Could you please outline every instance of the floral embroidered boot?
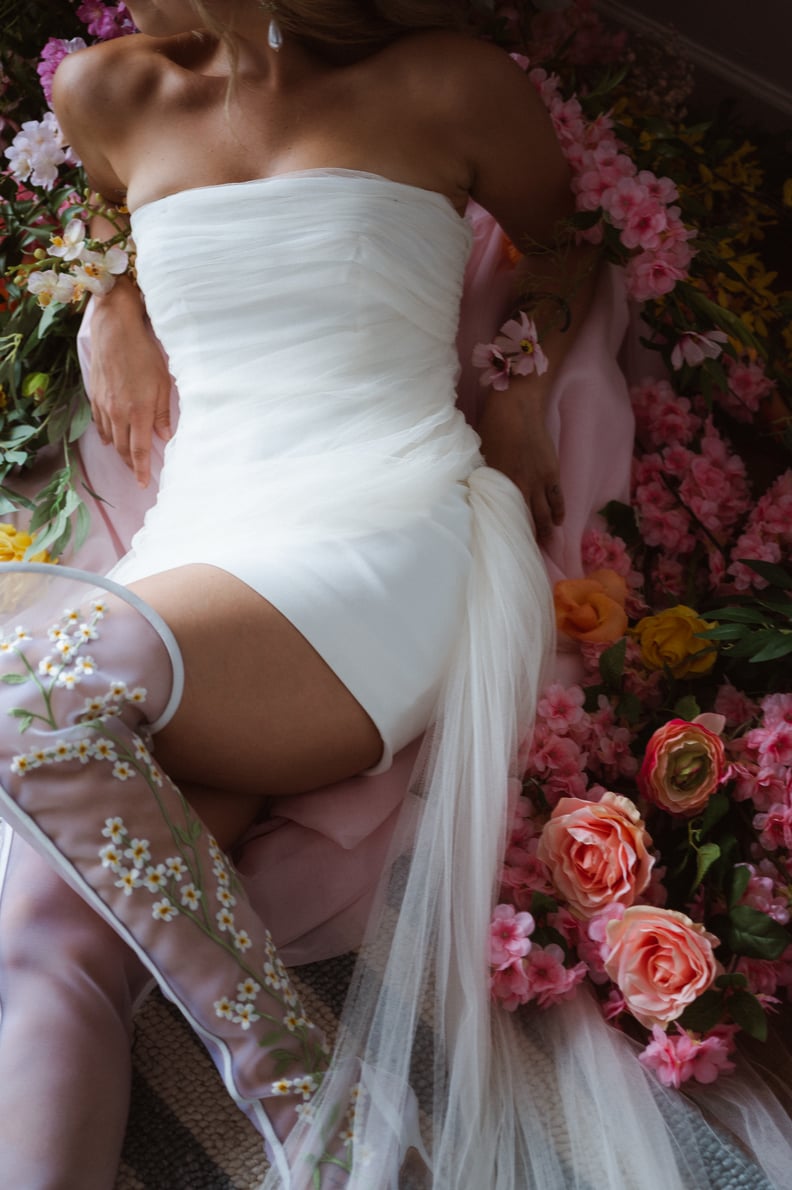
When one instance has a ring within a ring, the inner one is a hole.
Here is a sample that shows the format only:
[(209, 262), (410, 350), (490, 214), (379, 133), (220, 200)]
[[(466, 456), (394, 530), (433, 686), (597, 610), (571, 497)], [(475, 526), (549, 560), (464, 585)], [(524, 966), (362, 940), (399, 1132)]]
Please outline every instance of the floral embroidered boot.
[[(69, 606), (48, 618), (16, 616), (0, 641), (0, 728), (0, 812), (132, 949), (206, 1044), (230, 1094), (264, 1137), (283, 1186), (322, 1188), (345, 1184), (348, 1121), (340, 1107), (327, 1149), (291, 1171), (282, 1144), (297, 1121), (311, 1113), (311, 1098), (320, 1085), (327, 1060), (323, 1037), (305, 1015), (269, 934), (251, 907), (225, 854), (150, 753), (151, 733), (164, 725), (178, 704), (182, 668), (177, 645), (164, 622), (132, 593), (101, 579), (111, 594), (97, 593), (95, 576), (31, 565), (21, 574), (11, 565), (1, 567), (7, 605), (9, 582), (46, 575), (44, 597), (51, 607), (58, 594), (69, 596)], [(95, 592), (86, 599), (85, 579), (90, 579)]]

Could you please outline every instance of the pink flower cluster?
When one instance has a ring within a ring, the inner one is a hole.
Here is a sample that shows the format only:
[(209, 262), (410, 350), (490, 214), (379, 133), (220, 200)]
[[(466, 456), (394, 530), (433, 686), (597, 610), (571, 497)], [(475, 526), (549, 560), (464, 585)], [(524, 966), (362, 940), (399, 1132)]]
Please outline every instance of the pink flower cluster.
[[(579, 211), (592, 212), (601, 211), (605, 220), (618, 231), (620, 243), (629, 255), (625, 269), (627, 292), (639, 302), (669, 294), (679, 280), (686, 279), (693, 254), (689, 242), (695, 234), (683, 224), (679, 207), (674, 204), (679, 192), (672, 180), (637, 168), (613, 133), (612, 122), (606, 114), (588, 122), (577, 97), (564, 100), (558, 77), (536, 67), (528, 74), (547, 107), (562, 149), (572, 169), (572, 185)], [(583, 234), (586, 239), (599, 243), (604, 229), (600, 222)]]
[(554, 806), (562, 796), (597, 800), (603, 790), (595, 786), (590, 787), (586, 769), (602, 780), (633, 776), (637, 770), (637, 762), (630, 749), (630, 730), (617, 724), (612, 706), (606, 696), (600, 696), (597, 710), (591, 713), (584, 711), (585, 693), (577, 684), (567, 688), (559, 684), (553, 684), (546, 688), (538, 706), (536, 723), (530, 749), (523, 758), (526, 765), (526, 775), (541, 784), (544, 796), (550, 806)]
[(732, 550), (728, 574), (733, 577), (735, 588), (739, 591), (760, 590), (768, 585), (766, 581), (748, 566), (744, 565), (741, 559), (750, 559), (775, 563), (782, 562), (792, 548), (792, 470), (786, 470), (757, 502)]
[[(645, 545), (662, 551), (654, 564), (652, 579), (658, 592), (681, 599), (686, 581), (685, 561), (699, 544), (708, 558), (709, 574), (705, 585), (717, 590), (726, 578), (726, 565), (721, 548), (752, 506), (745, 465), (716, 429), (711, 418), (702, 419), (693, 402), (676, 394), (666, 380), (646, 380), (631, 389), (639, 438), (649, 450), (633, 460), (633, 505)], [(762, 557), (753, 552), (739, 556)]]
[(52, 105), (52, 79), (61, 61), (68, 55), (86, 47), (86, 43), (80, 36), (69, 40), (54, 38), (50, 38), (42, 51), (40, 61), (37, 70), (48, 106)]
[(103, 3), (99, 0), (84, 0), (77, 9), (77, 17), (86, 24), (89, 34), (100, 41), (109, 40), (135, 31), (134, 23), (126, 6), (123, 2), (112, 5)]
[(644, 613), (646, 606), (642, 595), (643, 577), (634, 567), (625, 542), (621, 538), (604, 531), (591, 528), (584, 533), (581, 544), (581, 555), (584, 574), (604, 570), (611, 570), (624, 577), (628, 590), (625, 610), (630, 617), (635, 618)]
[(734, 1027), (720, 1026), (701, 1039), (693, 1037), (678, 1026), (675, 1033), (667, 1032), (659, 1024), (652, 1027), (652, 1040), (638, 1058), (646, 1066), (655, 1071), (661, 1083), (678, 1089), (682, 1083), (692, 1078), (703, 1084), (713, 1083), (721, 1073), (733, 1072), (734, 1066), (729, 1056), (733, 1049)]
[(773, 383), (766, 375), (761, 361), (753, 361), (746, 357), (738, 359), (727, 356), (725, 362), (728, 385), (728, 390), (715, 393), (719, 403), (735, 420), (750, 422), (757, 410), (762, 399), (770, 395), (774, 387)]

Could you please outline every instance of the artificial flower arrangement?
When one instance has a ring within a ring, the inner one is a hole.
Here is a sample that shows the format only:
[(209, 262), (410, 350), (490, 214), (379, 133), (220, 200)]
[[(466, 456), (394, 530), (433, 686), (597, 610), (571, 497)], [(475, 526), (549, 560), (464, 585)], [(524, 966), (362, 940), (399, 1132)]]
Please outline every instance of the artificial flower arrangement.
[[(522, 756), (525, 777), (517, 794), (489, 947), (493, 996), (510, 1011), (531, 1003), (542, 1008), (577, 994), (584, 980), (597, 992), (605, 1017), (643, 1040), (641, 1059), (667, 1085), (712, 1081), (731, 1070), (737, 1033), (765, 1039), (769, 1018), (792, 999), (792, 700), (788, 675), (792, 638), (792, 471), (783, 464), (790, 443), (788, 325), (789, 294), (769, 303), (770, 275), (752, 246), (776, 217), (776, 208), (755, 192), (757, 167), (750, 145), (706, 153), (707, 132), (654, 121), (648, 135), (619, 120), (619, 82), (613, 89), (614, 113), (602, 114), (602, 95), (564, 95), (562, 76), (522, 60), (549, 109), (573, 172), (578, 211), (573, 234), (603, 245), (607, 259), (623, 265), (627, 292), (644, 306), (645, 347), (657, 351), (664, 364), (631, 390), (637, 430), (631, 502), (602, 509), (607, 528), (589, 531), (583, 543), (584, 576), (555, 585), (558, 632), (579, 646), (586, 676), (574, 686), (551, 685), (540, 700), (536, 725)], [(505, 6), (494, 16), (503, 39), (518, 27), (551, 55), (560, 44), (579, 75), (590, 59), (615, 62), (624, 48), (623, 35), (612, 38), (586, 3), (526, 19), (526, 6)], [(506, 389), (510, 376), (546, 367), (536, 326), (524, 304), (492, 343), (475, 348), (483, 383)], [(710, 238), (692, 231), (695, 216), (708, 209), (723, 218), (720, 260)], [(760, 467), (741, 457), (734, 444), (749, 445), (745, 424), (766, 437)], [(736, 206), (730, 181), (737, 171), (743, 184)], [(658, 160), (669, 164), (679, 182), (657, 169)]]

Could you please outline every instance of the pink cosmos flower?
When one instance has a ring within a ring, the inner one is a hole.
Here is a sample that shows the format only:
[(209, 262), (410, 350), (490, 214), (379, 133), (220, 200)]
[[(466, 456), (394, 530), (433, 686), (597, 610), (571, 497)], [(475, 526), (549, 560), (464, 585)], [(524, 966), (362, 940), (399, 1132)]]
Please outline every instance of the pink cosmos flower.
[(516, 912), (512, 905), (502, 904), (495, 907), (490, 928), (489, 963), (499, 970), (503, 970), (530, 952), (532, 945), (529, 936), (535, 928), (534, 918), (527, 912)]
[(474, 347), (472, 355), (472, 363), (474, 367), (484, 369), (479, 379), (482, 387), (491, 387), (497, 391), (507, 390), (512, 371), (512, 363), (494, 343), (479, 343)]
[(730, 1045), (727, 1038), (714, 1032), (700, 1040), (677, 1028), (676, 1034), (666, 1033), (658, 1024), (652, 1027), (652, 1040), (638, 1059), (649, 1068), (654, 1070), (663, 1085), (678, 1088), (691, 1078), (703, 1084), (714, 1082), (720, 1074), (734, 1071), (734, 1065), (729, 1058)]
[(722, 344), (728, 342), (728, 336), (722, 331), (717, 330), (709, 332), (687, 332), (682, 335), (673, 348), (671, 355), (671, 364), (673, 368), (678, 370), (685, 364), (691, 367), (699, 366), (707, 358), (715, 359), (721, 354)]
[(537, 328), (533, 320), (529, 318), (525, 312), (521, 311), (518, 318), (508, 320), (501, 328), (501, 333), (495, 338), (495, 347), (510, 360), (513, 374), (526, 375), (536, 372), (539, 376), (548, 370), (548, 360), (539, 343)]

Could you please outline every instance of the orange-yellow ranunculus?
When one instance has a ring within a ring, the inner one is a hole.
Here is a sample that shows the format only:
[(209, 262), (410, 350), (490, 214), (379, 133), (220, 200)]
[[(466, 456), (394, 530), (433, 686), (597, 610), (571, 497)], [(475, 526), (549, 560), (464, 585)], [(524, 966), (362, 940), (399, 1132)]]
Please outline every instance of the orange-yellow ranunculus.
[(673, 718), (656, 730), (649, 740), (637, 779), (639, 790), (651, 802), (670, 813), (691, 816), (702, 811), (727, 774), (726, 753), (720, 734), (726, 721), (721, 716), (706, 714), (691, 722)]
[[(26, 551), (33, 542), (33, 538), (27, 533), (17, 530), (13, 525), (6, 523), (0, 523), (0, 563), (18, 561), (23, 560)], [(49, 562), (49, 555), (47, 551), (42, 551), (28, 560), (39, 562)]]
[(584, 579), (559, 581), (554, 587), (554, 600), (558, 630), (576, 640), (597, 643), (613, 643), (626, 633), (628, 622), (624, 607), (627, 595), (626, 583), (620, 575), (608, 568), (593, 572)]
[(696, 635), (714, 626), (700, 618), (694, 610), (684, 605), (677, 605), (653, 616), (646, 617), (639, 621), (634, 630), (640, 644), (643, 661), (648, 668), (654, 670), (668, 669), (677, 679), (706, 674), (712, 667), (716, 657), (716, 647)]

